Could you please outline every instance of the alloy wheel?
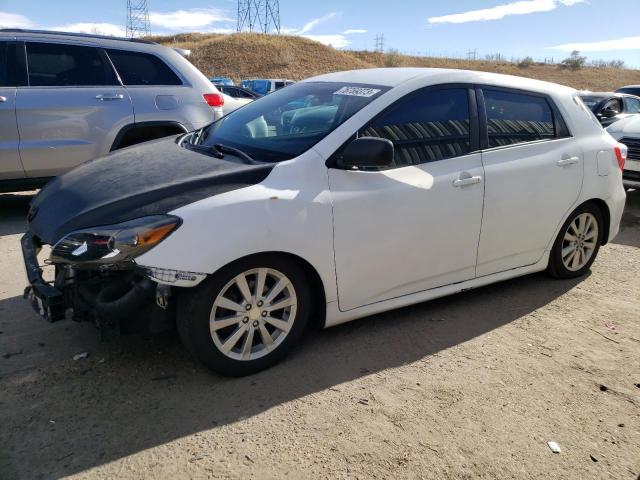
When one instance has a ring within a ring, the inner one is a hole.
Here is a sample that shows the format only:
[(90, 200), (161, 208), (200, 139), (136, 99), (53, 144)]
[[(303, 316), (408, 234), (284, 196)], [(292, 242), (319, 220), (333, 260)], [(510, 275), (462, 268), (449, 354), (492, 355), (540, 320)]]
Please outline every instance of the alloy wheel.
[(595, 252), (598, 239), (598, 222), (593, 214), (585, 212), (577, 216), (569, 225), (563, 237), (561, 254), (563, 263), (566, 268), (571, 271), (577, 271), (583, 268), (590, 260)]
[(246, 271), (236, 276), (226, 284), (216, 298), (211, 311), (209, 326), (212, 339), (221, 353), (235, 360), (248, 361), (260, 358), (275, 350), (284, 340), (290, 331), (296, 318), (297, 298), (293, 284), (282, 272), (268, 268), (258, 268)]

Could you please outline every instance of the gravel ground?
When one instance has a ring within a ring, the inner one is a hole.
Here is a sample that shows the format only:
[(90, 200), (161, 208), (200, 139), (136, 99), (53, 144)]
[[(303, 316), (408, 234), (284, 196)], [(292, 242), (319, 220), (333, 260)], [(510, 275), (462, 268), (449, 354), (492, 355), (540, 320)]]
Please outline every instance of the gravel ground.
[[(630, 192), (622, 232), (615, 241), (602, 249), (590, 275), (578, 281), (559, 281), (537, 274), (357, 321), (334, 329), (309, 333), (301, 346), (285, 362), (265, 372), (243, 379), (228, 379), (211, 374), (192, 361), (174, 336), (114, 338), (100, 344), (95, 329), (87, 324), (42, 322), (20, 296), (25, 283), (18, 243), (30, 195), (0, 195), (0, 421), (0, 479), (75, 478), (257, 478), (449, 478), (640, 479), (640, 192)], [(562, 453), (553, 454), (546, 442), (557, 441)], [(72, 357), (87, 350), (89, 357), (75, 362)]]

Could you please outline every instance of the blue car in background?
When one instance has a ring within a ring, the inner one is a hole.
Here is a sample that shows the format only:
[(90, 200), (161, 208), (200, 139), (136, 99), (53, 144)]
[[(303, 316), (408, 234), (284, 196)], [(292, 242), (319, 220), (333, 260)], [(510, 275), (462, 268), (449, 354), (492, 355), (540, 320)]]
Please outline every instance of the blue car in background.
[(213, 84), (218, 85), (233, 86), (235, 85), (232, 79), (228, 77), (213, 77), (209, 79)]
[(260, 94), (260, 95), (264, 95), (268, 94), (292, 84), (295, 83), (294, 81), (285, 79), (246, 79), (241, 81), (242, 87), (250, 90)]

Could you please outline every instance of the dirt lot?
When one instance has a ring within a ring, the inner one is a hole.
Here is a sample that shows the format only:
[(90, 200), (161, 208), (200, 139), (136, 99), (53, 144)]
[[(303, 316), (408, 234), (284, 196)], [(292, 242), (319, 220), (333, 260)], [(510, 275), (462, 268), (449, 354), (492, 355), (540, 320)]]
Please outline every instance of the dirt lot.
[[(358, 321), (341, 327), (309, 334), (302, 346), (280, 366), (246, 379), (227, 379), (209, 373), (191, 360), (175, 338), (127, 337), (100, 343), (91, 325), (62, 322), (50, 325), (40, 320), (20, 296), (25, 283), (18, 245), (29, 195), (0, 195), (0, 479), (71, 478), (337, 478), (607, 478), (640, 479), (640, 192), (630, 192), (622, 233), (613, 243), (603, 248), (590, 276), (579, 281), (556, 281), (538, 274)], [(550, 439), (559, 443), (563, 452), (554, 455), (546, 445)], [(88, 350), (89, 358), (73, 361), (73, 355)]]

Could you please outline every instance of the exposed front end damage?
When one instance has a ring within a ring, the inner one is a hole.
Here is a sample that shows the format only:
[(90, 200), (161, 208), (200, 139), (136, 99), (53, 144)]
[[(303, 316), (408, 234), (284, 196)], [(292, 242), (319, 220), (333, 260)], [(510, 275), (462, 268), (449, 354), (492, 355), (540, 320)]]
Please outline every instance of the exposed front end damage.
[[(166, 216), (160, 219), (149, 217), (136, 222), (133, 228), (128, 224), (77, 231), (64, 237), (54, 246), (48, 259), (38, 260), (43, 246), (38, 238), (29, 232), (23, 236), (21, 243), (29, 284), (24, 295), (40, 315), (50, 322), (68, 319), (93, 322), (103, 331), (107, 329), (123, 333), (146, 331), (154, 333), (172, 329), (175, 322), (175, 303), (172, 299), (180, 288), (195, 286), (205, 278), (205, 274), (145, 267), (136, 264), (134, 257), (159, 242), (179, 225), (179, 218)], [(41, 262), (54, 268), (54, 278), (50, 281), (44, 280)]]

